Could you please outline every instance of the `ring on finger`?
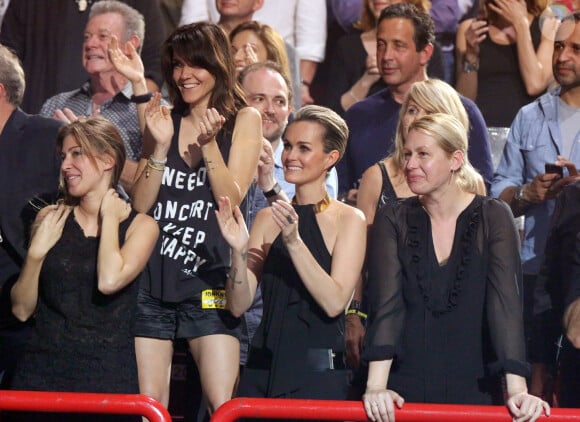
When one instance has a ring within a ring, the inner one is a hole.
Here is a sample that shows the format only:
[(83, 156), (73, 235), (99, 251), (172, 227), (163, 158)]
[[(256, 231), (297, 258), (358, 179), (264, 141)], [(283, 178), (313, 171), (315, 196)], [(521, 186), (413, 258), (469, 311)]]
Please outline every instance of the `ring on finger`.
[(292, 224), (296, 221), (289, 215), (287, 215), (286, 217), (286, 221), (287, 220), (289, 224)]

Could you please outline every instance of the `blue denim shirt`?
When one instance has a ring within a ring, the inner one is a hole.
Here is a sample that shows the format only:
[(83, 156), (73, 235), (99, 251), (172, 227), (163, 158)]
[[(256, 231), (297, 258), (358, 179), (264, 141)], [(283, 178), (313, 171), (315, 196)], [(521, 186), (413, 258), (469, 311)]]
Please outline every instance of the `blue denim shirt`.
[[(502, 191), (511, 186), (520, 186), (533, 180), (536, 175), (545, 173), (545, 164), (555, 162), (563, 147), (558, 114), (559, 88), (543, 95), (531, 103), (521, 108), (512, 124), (504, 150), (493, 179), (491, 193), (493, 197), (499, 197)], [(555, 200), (549, 200), (543, 203), (531, 205), (525, 214), (524, 239), (521, 252), (524, 274), (537, 274), (543, 261), (544, 252), (551, 216), (554, 210)], [(580, 167), (580, 134), (580, 130), (572, 147), (570, 157), (565, 157)]]

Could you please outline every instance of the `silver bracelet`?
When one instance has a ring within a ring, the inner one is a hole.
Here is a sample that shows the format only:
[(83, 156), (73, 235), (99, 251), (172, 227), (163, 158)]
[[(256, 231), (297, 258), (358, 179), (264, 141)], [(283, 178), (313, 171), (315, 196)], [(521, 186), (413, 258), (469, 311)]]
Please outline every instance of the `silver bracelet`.
[(158, 160), (150, 156), (149, 159), (152, 163), (156, 165), (163, 166), (167, 163), (167, 156), (166, 158), (162, 160)]

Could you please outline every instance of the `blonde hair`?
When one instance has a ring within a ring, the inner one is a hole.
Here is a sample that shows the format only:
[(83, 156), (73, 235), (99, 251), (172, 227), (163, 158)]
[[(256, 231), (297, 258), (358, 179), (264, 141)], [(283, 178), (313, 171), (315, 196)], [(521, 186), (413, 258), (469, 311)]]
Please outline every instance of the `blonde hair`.
[(442, 113), (435, 113), (423, 117), (412, 122), (409, 127), (409, 132), (414, 130), (423, 132), (435, 140), (438, 146), (450, 157), (457, 151), (462, 152), (463, 156), (462, 163), (459, 169), (454, 172), (453, 183), (456, 183), (460, 189), (466, 192), (477, 194), (481, 177), (471, 164), (467, 156), (468, 146), (467, 130), (463, 124), (457, 118), (450, 114)]
[(393, 163), (398, 170), (402, 171), (404, 142), (406, 135), (406, 131), (403, 124), (403, 119), (408, 110), (410, 102), (413, 102), (425, 110), (426, 114), (441, 113), (449, 114), (455, 117), (463, 126), (468, 133), (469, 129), (469, 118), (458, 94), (455, 89), (445, 82), (437, 79), (427, 79), (427, 80), (414, 83), (410, 88), (407, 93), (399, 114), (399, 118), (395, 136), (395, 149), (393, 153)]

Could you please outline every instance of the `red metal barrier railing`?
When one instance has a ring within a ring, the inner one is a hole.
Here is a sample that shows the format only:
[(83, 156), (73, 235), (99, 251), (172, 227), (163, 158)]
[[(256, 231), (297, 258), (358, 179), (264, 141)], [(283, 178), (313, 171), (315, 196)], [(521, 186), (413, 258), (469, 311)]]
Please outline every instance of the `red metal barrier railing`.
[(0, 410), (44, 412), (86, 413), (134, 415), (144, 416), (151, 422), (171, 422), (170, 414), (158, 401), (145, 395), (129, 394), (78, 393), (23, 391), (14, 391), (0, 390)]
[[(281, 419), (287, 418), (308, 420), (355, 421), (368, 421), (361, 401), (354, 401), (308, 400), (290, 399), (266, 399), (236, 398), (222, 405), (213, 415), (211, 422), (231, 422), (240, 418)], [(406, 403), (403, 408), (396, 410), (396, 422), (511, 422), (512, 419), (506, 407), (500, 406), (426, 404)], [(551, 410), (550, 418), (542, 417), (538, 419), (549, 422), (580, 422), (580, 409), (569, 409), (557, 408)]]

